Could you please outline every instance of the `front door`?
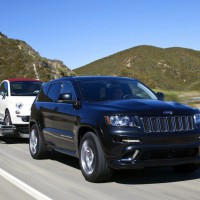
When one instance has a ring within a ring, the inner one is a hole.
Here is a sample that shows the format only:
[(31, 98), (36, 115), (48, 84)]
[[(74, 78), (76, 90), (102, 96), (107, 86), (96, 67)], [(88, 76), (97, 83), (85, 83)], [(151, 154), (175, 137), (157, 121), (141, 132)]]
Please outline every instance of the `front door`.
[(76, 124), (77, 115), (79, 111), (75, 110), (72, 103), (62, 103), (58, 102), (58, 100), (59, 94), (64, 93), (71, 93), (73, 99), (75, 98), (75, 94), (73, 90), (73, 88), (70, 82), (65, 82), (61, 83), (62, 82), (58, 83), (52, 84), (47, 94), (49, 102), (44, 103), (43, 106), (42, 110), (44, 117), (44, 136), (46, 141), (53, 146), (59, 147), (59, 148), (71, 150), (75, 150), (74, 136), (74, 131)]

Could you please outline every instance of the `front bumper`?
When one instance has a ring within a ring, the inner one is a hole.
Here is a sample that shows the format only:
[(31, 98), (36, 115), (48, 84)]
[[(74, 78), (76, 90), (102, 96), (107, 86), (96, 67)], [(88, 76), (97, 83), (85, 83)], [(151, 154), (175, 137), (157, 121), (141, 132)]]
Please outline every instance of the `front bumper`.
[(29, 123), (29, 121), (30, 115), (26, 114), (22, 115), (15, 115), (17, 114), (13, 115), (12, 114), (11, 119), (12, 123), (16, 125), (20, 125), (20, 124), (24, 125), (28, 125)]
[(149, 167), (164, 166), (171, 166), (183, 164), (196, 163), (200, 163), (200, 130), (194, 130), (189, 132), (169, 133), (142, 133), (134, 132), (130, 130), (125, 130), (113, 129), (115, 130), (110, 130), (110, 134), (105, 134), (104, 143), (108, 146), (104, 146), (104, 150), (108, 163), (111, 168), (120, 169), (137, 169)]
[(142, 149), (138, 149), (128, 153), (124, 155), (119, 159), (112, 160), (109, 160), (109, 165), (111, 168), (120, 169), (138, 169), (150, 167), (167, 166), (171, 166), (183, 164), (196, 163), (200, 163), (200, 147), (194, 146), (185, 146), (181, 148), (174, 147), (166, 148), (167, 149), (160, 147), (161, 148)]
[(25, 106), (20, 110), (20, 113), (18, 113), (16, 112), (16, 108), (14, 107), (11, 109), (9, 109), (11, 119), (12, 123), (12, 124), (17, 125), (27, 125), (29, 124), (30, 112), (31, 112), (29, 107)]

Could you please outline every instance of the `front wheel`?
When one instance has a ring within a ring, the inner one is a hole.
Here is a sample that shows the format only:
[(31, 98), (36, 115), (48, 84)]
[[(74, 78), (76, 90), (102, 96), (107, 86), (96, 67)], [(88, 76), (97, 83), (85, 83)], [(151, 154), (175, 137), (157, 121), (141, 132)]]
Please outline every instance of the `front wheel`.
[(175, 171), (180, 172), (184, 172), (182, 173), (189, 172), (193, 172), (199, 169), (200, 168), (200, 164), (192, 163), (188, 164), (185, 164), (174, 166), (173, 167)]
[(30, 132), (29, 141), (29, 148), (31, 156), (35, 159), (39, 159), (44, 157), (45, 153), (45, 149), (44, 144), (39, 133), (39, 130), (36, 124), (34, 124), (31, 128)]
[(80, 167), (83, 175), (87, 181), (94, 182), (98, 182), (103, 181), (110, 178), (112, 174), (113, 170), (108, 167), (107, 162), (104, 155), (100, 142), (98, 138), (94, 133), (90, 132), (87, 132), (83, 137), (81, 141), (79, 152), (79, 156)]

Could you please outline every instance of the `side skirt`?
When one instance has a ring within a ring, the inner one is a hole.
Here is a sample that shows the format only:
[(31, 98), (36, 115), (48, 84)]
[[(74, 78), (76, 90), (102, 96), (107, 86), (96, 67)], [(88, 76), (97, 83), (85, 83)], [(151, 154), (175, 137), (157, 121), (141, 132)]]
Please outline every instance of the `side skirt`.
[(77, 157), (77, 155), (76, 151), (74, 151), (66, 149), (60, 148), (53, 146), (51, 146), (51, 149), (58, 152), (68, 155), (75, 157)]

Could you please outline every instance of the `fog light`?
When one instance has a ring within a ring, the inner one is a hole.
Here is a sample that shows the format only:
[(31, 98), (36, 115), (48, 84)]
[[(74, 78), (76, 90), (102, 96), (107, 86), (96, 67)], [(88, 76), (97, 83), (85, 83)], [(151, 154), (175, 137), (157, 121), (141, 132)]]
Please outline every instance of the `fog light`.
[(140, 140), (136, 139), (122, 139), (122, 142), (127, 143), (140, 143)]
[(135, 159), (139, 152), (139, 150), (136, 150), (135, 153), (134, 153), (132, 158)]
[(134, 152), (130, 152), (126, 154), (125, 154), (121, 160), (122, 161), (129, 162), (134, 161), (139, 153), (139, 150), (135, 150)]
[(29, 116), (22, 116), (21, 118), (23, 122), (29, 122)]

